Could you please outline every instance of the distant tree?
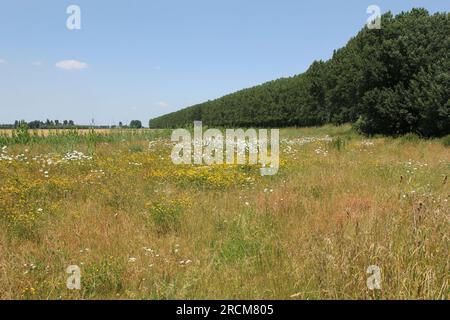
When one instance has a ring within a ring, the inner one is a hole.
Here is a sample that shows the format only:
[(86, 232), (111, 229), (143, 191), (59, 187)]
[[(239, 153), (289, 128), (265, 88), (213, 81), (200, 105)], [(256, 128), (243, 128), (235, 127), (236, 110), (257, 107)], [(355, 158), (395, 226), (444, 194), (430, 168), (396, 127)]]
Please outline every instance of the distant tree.
[(28, 122), (28, 127), (31, 129), (38, 129), (42, 127), (42, 122), (38, 120), (34, 120), (36, 121), (33, 121), (29, 123)]
[(139, 120), (132, 120), (130, 123), (129, 127), (134, 129), (138, 129), (142, 128), (142, 122)]

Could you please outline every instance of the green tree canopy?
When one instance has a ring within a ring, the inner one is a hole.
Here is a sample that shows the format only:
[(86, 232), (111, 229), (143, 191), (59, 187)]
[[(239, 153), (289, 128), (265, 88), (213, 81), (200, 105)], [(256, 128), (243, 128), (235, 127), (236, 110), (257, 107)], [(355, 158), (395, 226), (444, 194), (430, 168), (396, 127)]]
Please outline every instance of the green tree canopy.
[(294, 126), (310, 126), (331, 123), (338, 124), (352, 122), (364, 134), (378, 134), (397, 135), (412, 132), (424, 136), (442, 136), (450, 133), (450, 22), (448, 13), (438, 13), (431, 15), (424, 9), (415, 9), (394, 16), (390, 12), (382, 16), (382, 29), (372, 30), (365, 27), (341, 49), (335, 51), (330, 61), (315, 61), (305, 73), (288, 78), (283, 78), (237, 92), (212, 101), (208, 101), (155, 119), (150, 120), (150, 127), (169, 128), (188, 126), (195, 120), (200, 120), (209, 126), (239, 126), (243, 127), (258, 126), (271, 127)]

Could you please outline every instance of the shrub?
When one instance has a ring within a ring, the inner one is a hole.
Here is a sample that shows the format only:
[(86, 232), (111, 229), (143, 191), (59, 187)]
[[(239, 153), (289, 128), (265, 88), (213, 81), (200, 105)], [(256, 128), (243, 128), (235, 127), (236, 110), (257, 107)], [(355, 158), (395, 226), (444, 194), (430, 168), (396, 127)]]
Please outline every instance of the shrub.
[(129, 151), (132, 153), (136, 153), (143, 152), (143, 147), (140, 145), (132, 145), (131, 147), (130, 145)]
[(102, 259), (87, 266), (82, 274), (82, 287), (85, 293), (90, 296), (101, 294), (105, 296), (114, 296), (117, 294), (122, 292), (124, 286), (123, 281), (123, 266), (111, 256), (109, 257), (103, 257)]
[(150, 217), (158, 233), (164, 234), (172, 231), (176, 231), (180, 229), (181, 223), (181, 219), (183, 211), (183, 207), (180, 201), (174, 200), (167, 200), (158, 201), (151, 203), (149, 210)]
[(419, 141), (420, 141), (421, 137), (418, 135), (414, 133), (409, 133), (402, 136), (401, 136), (400, 140), (403, 142), (411, 143), (415, 143)]
[(14, 138), (15, 139), (17, 143), (26, 143), (30, 141), (30, 135), (28, 129), (28, 125), (24, 122), (22, 122), (15, 130), (13, 134)]
[(444, 137), (441, 140), (442, 144), (447, 147), (450, 147), (450, 135), (448, 135)]

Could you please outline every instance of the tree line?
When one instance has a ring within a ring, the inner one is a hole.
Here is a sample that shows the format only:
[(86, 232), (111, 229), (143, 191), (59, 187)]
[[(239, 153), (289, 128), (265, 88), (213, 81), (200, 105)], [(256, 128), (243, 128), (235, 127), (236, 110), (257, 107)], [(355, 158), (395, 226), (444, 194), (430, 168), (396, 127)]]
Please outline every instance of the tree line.
[(30, 122), (26, 122), (25, 120), (17, 120), (12, 124), (0, 124), (0, 129), (16, 129), (25, 127), (28, 129), (86, 129), (93, 128), (100, 129), (123, 128), (127, 128), (138, 129), (143, 128), (141, 120), (132, 120), (129, 125), (124, 125), (121, 121), (118, 125), (83, 125), (75, 124), (73, 120), (66, 120), (62, 121), (56, 120), (51, 120), (47, 119), (46, 121), (35, 120)]
[(305, 73), (288, 78), (283, 78), (241, 91), (150, 120), (149, 125), (153, 128), (171, 128), (189, 126), (196, 120), (201, 120), (207, 126), (257, 127), (312, 126), (327, 124), (353, 123), (356, 129), (365, 134), (371, 135), (375, 134), (396, 135), (415, 133), (425, 137), (442, 136), (450, 133), (450, 22), (448, 13), (437, 13), (431, 16), (426, 9), (414, 9), (394, 16), (389, 12), (382, 16), (382, 28), (378, 30), (364, 28), (342, 48), (334, 51), (332, 58), (327, 61), (315, 61)]
[(56, 120), (51, 120), (47, 119), (46, 121), (35, 120), (30, 122), (26, 122), (25, 120), (17, 120), (12, 124), (0, 124), (0, 128), (5, 129), (16, 129), (20, 127), (25, 125), (27, 128), (32, 129), (42, 129), (65, 128), (72, 128), (76, 127), (76, 126), (73, 120), (66, 120), (62, 121)]

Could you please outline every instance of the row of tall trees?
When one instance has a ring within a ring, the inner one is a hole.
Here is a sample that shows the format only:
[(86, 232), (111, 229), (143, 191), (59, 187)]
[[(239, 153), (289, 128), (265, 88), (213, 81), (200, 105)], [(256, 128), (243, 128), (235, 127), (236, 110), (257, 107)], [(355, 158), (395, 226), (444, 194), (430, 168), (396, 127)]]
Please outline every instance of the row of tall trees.
[[(56, 120), (51, 120), (47, 119), (45, 122), (37, 120), (29, 122), (27, 126), (31, 129), (40, 129), (61, 128), (65, 128), (74, 127), (75, 125), (73, 120), (66, 120), (62, 121)], [(16, 128), (19, 124), (20, 126), (20, 121), (16, 121), (15, 124)]]
[(33, 129), (42, 129), (65, 128), (71, 128), (76, 127), (76, 126), (73, 120), (66, 120), (62, 121), (56, 120), (51, 120), (47, 119), (46, 121), (34, 120), (36, 121), (27, 122), (24, 120), (17, 120), (12, 124), (0, 124), (0, 128), (3, 129), (16, 129), (24, 125), (28, 128)]
[[(116, 128), (116, 125), (108, 126), (110, 125), (81, 125), (75, 124), (73, 120), (66, 120), (62, 121), (56, 120), (51, 120), (47, 119), (46, 121), (34, 120), (36, 121), (27, 122), (24, 120), (17, 120), (12, 124), (0, 124), (0, 129), (16, 129), (25, 126), (30, 129), (69, 129), (92, 128)], [(132, 120), (129, 125), (124, 125), (120, 121), (118, 127), (121, 128), (129, 128), (138, 129), (143, 128), (141, 120)]]
[(382, 28), (378, 30), (362, 29), (345, 47), (335, 51), (331, 59), (325, 62), (315, 61), (305, 73), (289, 78), (283, 78), (178, 111), (155, 119), (150, 120), (150, 127), (168, 128), (187, 126), (195, 120), (201, 120), (208, 126), (239, 126), (243, 127), (258, 126), (272, 127), (291, 126), (310, 126), (331, 123), (338, 124), (352, 122), (362, 133), (395, 135), (413, 132), (426, 137), (450, 134), (450, 22), (448, 13), (439, 13), (431, 15), (424, 9), (415, 9), (394, 17), (390, 12), (382, 16)]

